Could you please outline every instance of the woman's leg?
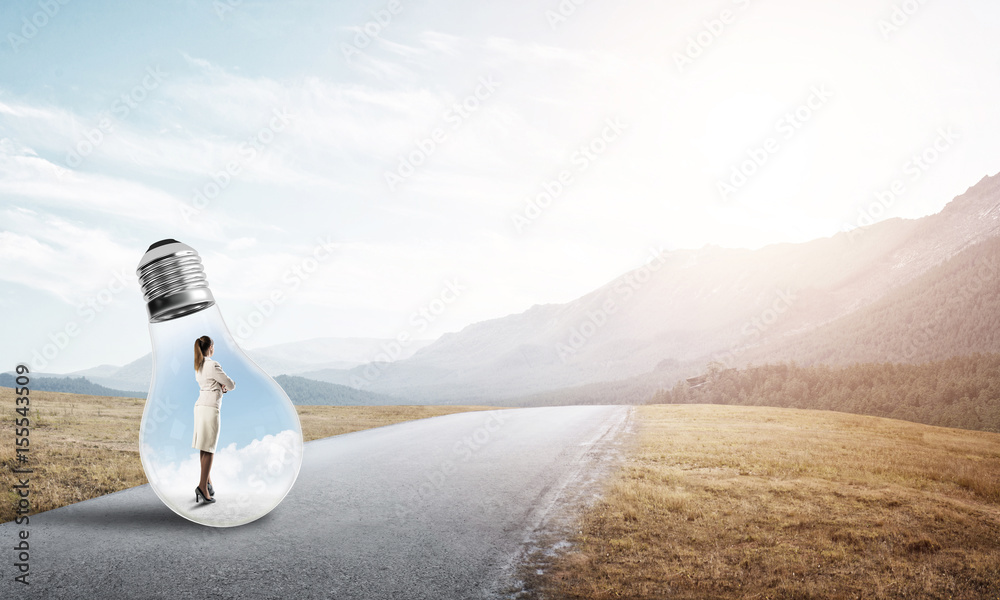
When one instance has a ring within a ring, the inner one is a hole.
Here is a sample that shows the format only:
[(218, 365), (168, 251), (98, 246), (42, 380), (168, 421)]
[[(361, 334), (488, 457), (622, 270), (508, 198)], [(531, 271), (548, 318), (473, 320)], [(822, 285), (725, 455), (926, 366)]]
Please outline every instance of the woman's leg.
[(207, 484), (209, 472), (211, 468), (212, 462), (214, 457), (214, 453), (203, 451), (200, 452), (201, 476), (199, 485), (202, 491), (206, 496), (206, 498), (212, 498), (207, 489)]

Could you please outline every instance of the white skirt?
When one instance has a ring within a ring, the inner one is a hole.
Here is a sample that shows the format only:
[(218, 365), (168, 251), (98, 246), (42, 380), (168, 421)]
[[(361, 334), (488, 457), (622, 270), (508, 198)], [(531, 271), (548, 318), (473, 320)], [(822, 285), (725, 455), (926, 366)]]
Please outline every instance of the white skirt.
[(193, 448), (212, 453), (215, 453), (219, 435), (221, 421), (219, 409), (212, 406), (194, 405), (194, 432), (192, 444)]

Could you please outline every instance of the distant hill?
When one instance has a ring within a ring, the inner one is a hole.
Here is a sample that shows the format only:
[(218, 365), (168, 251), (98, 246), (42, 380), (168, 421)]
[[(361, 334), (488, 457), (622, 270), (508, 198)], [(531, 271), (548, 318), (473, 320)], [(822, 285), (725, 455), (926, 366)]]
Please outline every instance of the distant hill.
[[(284, 390), (295, 405), (390, 405), (409, 404), (403, 398), (361, 391), (349, 387), (317, 381), (295, 376), (280, 375), (274, 378)], [(112, 389), (95, 383), (84, 377), (44, 377), (32, 376), (28, 387), (32, 390), (102, 396), (145, 398), (148, 392), (135, 392)], [(14, 374), (9, 373), (0, 373), (0, 387), (16, 387)]]
[[(923, 362), (979, 352), (1000, 352), (1000, 278), (983, 274), (997, 267), (1000, 254), (1000, 176), (985, 177), (946, 205), (939, 213), (916, 219), (891, 218), (867, 227), (805, 242), (775, 244), (754, 250), (711, 247), (660, 252), (650, 249), (647, 264), (627, 272), (569, 303), (535, 305), (522, 312), (473, 323), (422, 347), (408, 346), (413, 355), (381, 363), (377, 340), (321, 338), (248, 352), (271, 375), (291, 375), (425, 404), (541, 404), (637, 402), (683, 378), (702, 374), (712, 360), (732, 368), (794, 359), (801, 364), (850, 364), (856, 362)], [(142, 391), (148, 387), (151, 360), (148, 355), (112, 373), (102, 366), (89, 379), (105, 386)]]
[(747, 338), (744, 346), (737, 346), (735, 352), (719, 352), (682, 362), (668, 358), (648, 372), (614, 381), (597, 382), (542, 392), (510, 399), (509, 404), (529, 406), (566, 404), (641, 403), (658, 389), (671, 387), (683, 378), (704, 373), (707, 364), (717, 359), (727, 368), (795, 361), (800, 366), (819, 365), (845, 366), (857, 363), (904, 363), (917, 364), (982, 353), (1000, 353), (1000, 238), (992, 238), (973, 245), (867, 306), (809, 331), (773, 334)]
[(800, 364), (818, 364), (843, 365), (859, 362), (881, 362), (918, 363), (981, 352), (1000, 353), (1000, 238), (993, 238), (972, 246), (866, 307), (805, 333), (771, 340), (743, 353), (741, 364), (794, 360)]
[[(324, 337), (246, 350), (247, 355), (271, 377), (283, 374), (301, 375), (305, 372), (321, 369), (349, 369), (380, 357), (383, 347), (391, 340), (378, 338), (342, 338)], [(148, 391), (152, 375), (152, 354), (148, 353), (123, 366), (104, 365), (67, 374), (69, 376), (83, 376), (99, 384), (116, 389), (144, 392)], [(403, 348), (399, 349), (397, 358), (407, 358), (433, 341), (431, 340), (412, 340)]]
[[(85, 377), (74, 378), (70, 377), (38, 377), (32, 376), (30, 380), (29, 389), (33, 390), (81, 394), (96, 396), (146, 398), (147, 392), (126, 391), (109, 388), (90, 381)], [(18, 387), (15, 382), (15, 376), (10, 373), (0, 373), (0, 387), (6, 387), (11, 388)]]
[(279, 375), (274, 379), (284, 390), (294, 405), (389, 405), (408, 404), (403, 400), (397, 397), (371, 393), (340, 385), (317, 381), (297, 376)]
[(859, 363), (887, 363), (920, 364), (979, 354), (1000, 353), (1000, 238), (994, 238), (972, 246), (866, 307), (809, 331), (766, 336), (761, 342), (737, 348), (735, 353), (719, 352), (688, 361), (664, 360), (656, 369), (621, 380), (593, 383), (557, 389), (512, 399), (511, 404), (536, 405), (593, 403), (641, 403), (659, 388), (669, 388), (686, 377), (703, 374), (707, 365), (717, 358), (734, 357), (732, 361), (720, 360), (724, 367), (743, 367), (793, 361), (800, 366), (818, 365), (847, 366)]
[[(709, 247), (650, 254), (650, 262), (569, 303), (536, 305), (523, 312), (472, 324), (458, 332), (446, 334), (409, 358), (388, 364), (308, 371), (303, 376), (387, 394), (403, 394), (424, 401), (518, 402), (531, 397), (559, 402), (564, 391), (594, 383), (594, 389), (648, 389), (651, 378), (661, 378), (666, 371), (657, 367), (667, 361), (675, 377), (694, 375), (717, 355), (736, 347), (741, 353), (734, 362), (768, 361), (801, 351), (818, 361), (827, 360), (817, 346), (852, 315), (871, 323), (839, 333), (836, 360), (891, 360), (888, 346), (875, 344), (865, 355), (854, 355), (861, 329), (875, 336), (875, 313), (858, 313), (876, 304), (891, 313), (889, 297), (923, 295), (913, 281), (979, 243), (995, 240), (1000, 234), (1000, 176), (986, 177), (950, 202), (941, 212), (918, 219), (891, 218), (868, 227), (802, 243), (777, 244), (754, 250)], [(937, 353), (914, 353), (910, 360), (924, 360), (947, 353), (992, 350), (958, 343)], [(927, 319), (921, 309), (941, 304), (941, 298), (924, 297), (914, 301), (912, 319)], [(795, 352), (785, 352), (787, 340), (804, 340)], [(937, 273), (942, 280), (966, 275)], [(894, 325), (890, 334), (899, 339), (899, 328)]]
[[(363, 391), (344, 386), (317, 381), (295, 376), (280, 375), (274, 378), (284, 390), (295, 405), (388, 405), (409, 404), (404, 399), (397, 397)], [(103, 396), (145, 398), (148, 393), (112, 389), (90, 381), (85, 377), (44, 377), (32, 376), (29, 387), (32, 390)], [(0, 387), (16, 387), (14, 374), (9, 373), (0, 373)]]
[[(251, 349), (246, 351), (259, 365), (270, 373), (281, 374), (300, 374), (304, 371), (322, 368), (350, 368), (379, 359), (386, 353), (384, 349), (392, 340), (380, 338), (346, 338), (323, 337)], [(405, 346), (394, 348), (393, 357), (399, 359), (407, 358), (434, 341), (430, 339), (414, 339), (408, 341)], [(267, 367), (269, 363), (282, 366), (278, 369), (272, 370)]]

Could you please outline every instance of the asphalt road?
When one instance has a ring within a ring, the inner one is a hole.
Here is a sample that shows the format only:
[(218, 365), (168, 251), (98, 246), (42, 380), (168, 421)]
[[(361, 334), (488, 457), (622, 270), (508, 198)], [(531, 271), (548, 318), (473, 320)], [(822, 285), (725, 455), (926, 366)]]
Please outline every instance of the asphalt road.
[[(517, 565), (527, 551), (598, 490), (598, 482), (615, 464), (631, 429), (631, 408), (616, 405), (517, 409), (455, 414), (347, 434), (306, 443), (302, 468), (294, 487), (280, 505), (259, 520), (235, 528), (210, 528), (187, 521), (165, 507), (147, 484), (30, 517), (30, 586), (14, 582), (19, 525), (0, 524), (0, 598), (174, 599), (229, 598), (429, 599), (508, 598), (517, 587)], [(225, 502), (225, 490), (217, 489), (218, 502)]]

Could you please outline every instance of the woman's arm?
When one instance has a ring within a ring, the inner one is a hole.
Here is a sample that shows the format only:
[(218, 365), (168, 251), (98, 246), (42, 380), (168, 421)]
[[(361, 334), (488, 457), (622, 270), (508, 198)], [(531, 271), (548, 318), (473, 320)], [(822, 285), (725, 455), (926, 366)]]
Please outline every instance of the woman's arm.
[(213, 377), (222, 387), (224, 392), (234, 389), (235, 383), (232, 379), (227, 376), (218, 362), (214, 362), (214, 370)]

